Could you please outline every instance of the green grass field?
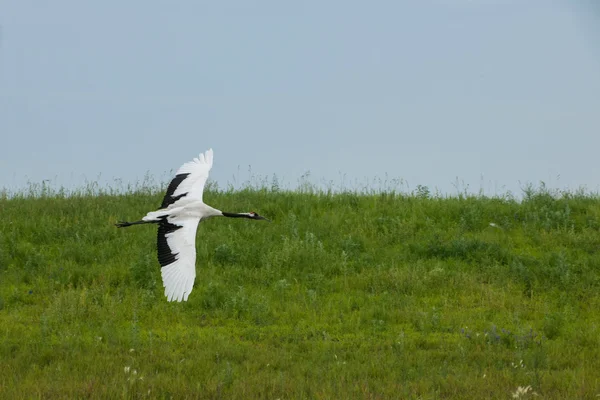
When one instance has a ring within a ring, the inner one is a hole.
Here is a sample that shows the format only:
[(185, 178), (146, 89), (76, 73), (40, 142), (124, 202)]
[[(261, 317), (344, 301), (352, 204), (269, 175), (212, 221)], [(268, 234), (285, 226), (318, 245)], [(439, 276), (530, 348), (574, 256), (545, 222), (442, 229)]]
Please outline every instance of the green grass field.
[(381, 193), (359, 194), (250, 188), (236, 191), (207, 190), (205, 202), (225, 211), (256, 211), (274, 223), (217, 218), (201, 223), (198, 232), (197, 280), (187, 303), (170, 303), (164, 298), (155, 248), (156, 227), (146, 225), (117, 230), (113, 224), (118, 220), (136, 220), (159, 205), (163, 194), (156, 190), (134, 190), (127, 194), (112, 192), (70, 195), (45, 190), (0, 197), (0, 399), (40, 398), (289, 399), (507, 399), (511, 398), (594, 399), (600, 395), (600, 197), (582, 193), (549, 193), (546, 189), (527, 190), (522, 200), (476, 196), (434, 197), (422, 188), (414, 194)]

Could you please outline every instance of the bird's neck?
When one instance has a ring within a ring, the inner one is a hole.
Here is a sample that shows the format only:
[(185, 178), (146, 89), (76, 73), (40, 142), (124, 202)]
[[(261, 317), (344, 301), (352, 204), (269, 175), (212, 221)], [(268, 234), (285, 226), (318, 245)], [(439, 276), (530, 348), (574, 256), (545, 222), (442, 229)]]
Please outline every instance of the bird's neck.
[(250, 218), (250, 216), (246, 213), (236, 213), (222, 212), (222, 214), (224, 217), (235, 218)]

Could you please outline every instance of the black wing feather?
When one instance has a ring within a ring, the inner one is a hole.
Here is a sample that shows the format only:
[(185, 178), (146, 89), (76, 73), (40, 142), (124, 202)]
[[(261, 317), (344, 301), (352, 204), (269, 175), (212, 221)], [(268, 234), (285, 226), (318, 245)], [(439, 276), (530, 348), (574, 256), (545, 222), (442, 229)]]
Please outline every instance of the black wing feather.
[(183, 174), (179, 174), (174, 177), (171, 181), (167, 189), (167, 191), (164, 197), (160, 209), (165, 208), (174, 203), (181, 198), (187, 195), (187, 192), (177, 196), (173, 196), (174, 193), (183, 180), (185, 180), (190, 173), (185, 173)]
[(159, 223), (158, 231), (157, 236), (157, 247), (158, 261), (162, 267), (166, 266), (176, 261), (178, 253), (173, 253), (171, 249), (168, 244), (166, 234), (170, 233), (182, 228), (182, 226), (170, 223), (164, 217)]

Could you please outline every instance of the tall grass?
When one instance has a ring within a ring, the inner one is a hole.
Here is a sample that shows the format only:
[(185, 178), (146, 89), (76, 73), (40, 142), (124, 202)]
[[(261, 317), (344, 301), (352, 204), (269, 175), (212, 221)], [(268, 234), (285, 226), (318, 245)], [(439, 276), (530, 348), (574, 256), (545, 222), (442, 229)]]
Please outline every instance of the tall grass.
[(92, 186), (68, 192), (40, 187), (0, 196), (0, 398), (424, 398), (507, 398), (537, 394), (543, 398), (595, 398), (600, 392), (600, 201), (594, 194), (553, 192), (543, 187), (527, 187), (522, 199), (467, 195), (441, 197), (420, 186), (411, 193), (319, 190), (307, 184), (292, 192), (270, 181), (236, 190), (208, 186), (204, 201), (224, 211), (256, 211), (274, 220), (272, 224), (214, 218), (199, 225), (196, 285), (187, 303), (168, 303), (164, 297), (155, 252), (155, 229), (147, 225), (118, 230), (112, 224), (119, 219), (133, 220), (159, 205), (162, 195), (155, 184), (110, 190)]

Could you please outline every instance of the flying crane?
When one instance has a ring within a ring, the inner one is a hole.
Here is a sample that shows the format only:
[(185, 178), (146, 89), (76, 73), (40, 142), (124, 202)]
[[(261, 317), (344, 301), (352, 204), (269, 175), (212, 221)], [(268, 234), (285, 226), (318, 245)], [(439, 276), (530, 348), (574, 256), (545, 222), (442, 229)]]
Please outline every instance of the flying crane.
[(204, 203), (202, 199), (204, 187), (213, 163), (213, 150), (209, 150), (181, 166), (169, 184), (161, 205), (157, 211), (148, 212), (140, 221), (130, 222), (122, 221), (115, 224), (119, 228), (140, 224), (146, 224), (151, 223), (158, 224), (157, 243), (158, 260), (161, 266), (161, 274), (165, 291), (165, 295), (169, 301), (186, 301), (192, 290), (196, 274), (195, 265), (196, 256), (195, 239), (198, 224), (203, 220), (213, 217), (220, 216), (232, 218), (243, 218), (270, 221), (254, 212), (242, 213), (231, 213), (218, 210)]

